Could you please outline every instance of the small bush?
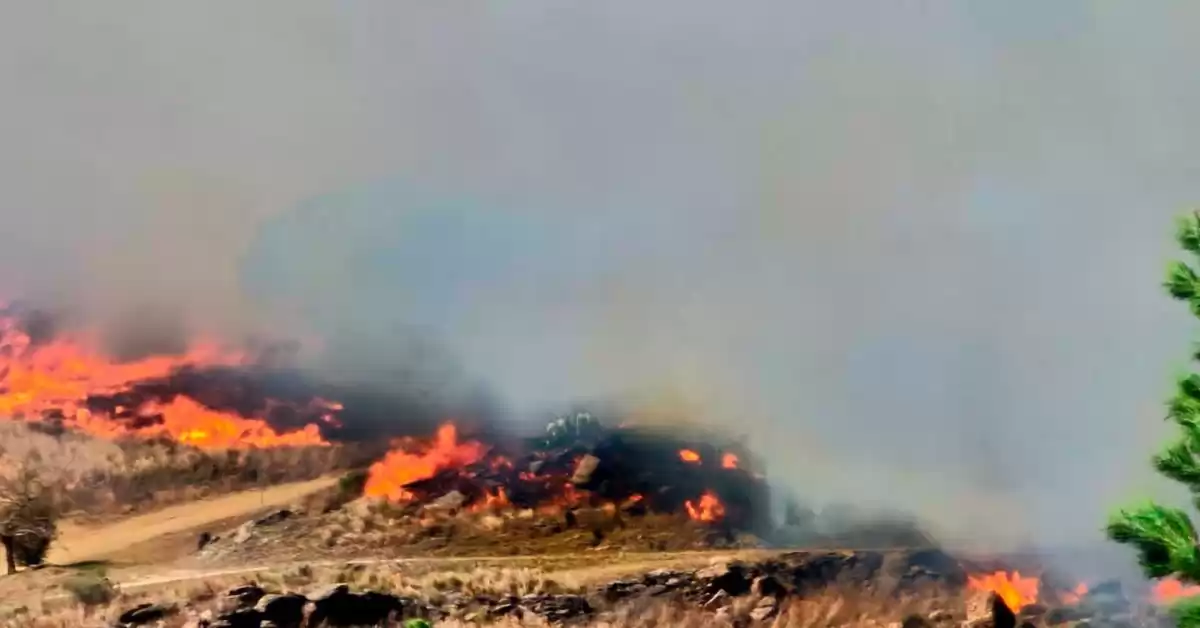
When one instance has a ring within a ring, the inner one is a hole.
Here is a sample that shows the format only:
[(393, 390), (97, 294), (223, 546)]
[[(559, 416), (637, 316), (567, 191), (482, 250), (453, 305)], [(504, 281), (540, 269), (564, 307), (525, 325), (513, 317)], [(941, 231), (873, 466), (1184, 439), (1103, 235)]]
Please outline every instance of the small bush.
[(17, 535), (14, 540), (13, 548), (15, 561), (18, 566), (35, 567), (43, 564), (55, 535), (55, 531), (51, 529), (37, 533), (26, 533)]
[(363, 495), (368, 476), (368, 471), (363, 469), (351, 471), (345, 474), (339, 479), (336, 499), (342, 504), (348, 503), (357, 499)]
[(59, 515), (55, 499), (59, 489), (56, 485), (46, 482), (30, 463), (36, 461), (35, 456), (30, 456), (9, 475), (0, 479), (0, 540), (6, 552), (6, 569), (9, 574), (15, 572), (17, 565), (36, 566), (41, 564), (57, 532), (56, 521)]
[(81, 574), (68, 579), (63, 586), (77, 602), (86, 607), (92, 607), (111, 603), (117, 595), (117, 587), (102, 574), (95, 573), (93, 574)]

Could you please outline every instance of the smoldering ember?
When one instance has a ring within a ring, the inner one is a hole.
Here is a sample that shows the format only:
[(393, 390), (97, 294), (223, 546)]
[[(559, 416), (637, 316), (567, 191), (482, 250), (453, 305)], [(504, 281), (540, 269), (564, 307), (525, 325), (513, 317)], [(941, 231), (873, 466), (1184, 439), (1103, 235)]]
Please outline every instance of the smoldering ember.
[[(1036, 557), (949, 555), (910, 515), (857, 510), (851, 504), (808, 508), (796, 496), (771, 490), (766, 464), (735, 437), (710, 430), (655, 426), (577, 411), (542, 422), (522, 437), (488, 422), (401, 397), (374, 394), (341, 381), (333, 385), (272, 356), (196, 342), (178, 355), (152, 355), (119, 362), (107, 356), (86, 336), (39, 326), (27, 310), (9, 309), (0, 315), (0, 412), (28, 434), (66, 445), (104, 441), (129, 460), (130, 471), (96, 466), (59, 479), (64, 511), (152, 517), (164, 506), (179, 507), (198, 496), (218, 499), (248, 489), (264, 491), (261, 505), (231, 517), (215, 514), (185, 532), (201, 537), (171, 560), (198, 573), (237, 573), (228, 591), (181, 602), (138, 598), (133, 589), (105, 598), (118, 625), (142, 625), (168, 620), (215, 626), (367, 625), (393, 617), (497, 622), (522, 616), (557, 623), (585, 622), (656, 604), (735, 625), (781, 621), (801, 605), (848, 581), (897, 605), (930, 586), (961, 602), (919, 612), (922, 621), (985, 620), (997, 627), (1032, 621), (1053, 624), (1084, 620), (1115, 622), (1155, 619), (1157, 604), (1195, 591), (1169, 578), (1150, 590), (1141, 582), (1089, 581), (1045, 567)], [(401, 581), (414, 560), (472, 561), (476, 569), (499, 556), (536, 558), (544, 570), (557, 559), (575, 567), (630, 552), (658, 565), (558, 585), (549, 574), (530, 587), (382, 585)], [(69, 570), (46, 565), (45, 547), (14, 542), (13, 562), (39, 568), (43, 574)], [(266, 504), (267, 485), (309, 482), (314, 488), (281, 504)], [(277, 564), (287, 572), (279, 582), (243, 569), (246, 564)], [(112, 549), (82, 559), (128, 556)], [(165, 468), (146, 468), (153, 458), (166, 458)], [(92, 583), (104, 592), (108, 578)]]

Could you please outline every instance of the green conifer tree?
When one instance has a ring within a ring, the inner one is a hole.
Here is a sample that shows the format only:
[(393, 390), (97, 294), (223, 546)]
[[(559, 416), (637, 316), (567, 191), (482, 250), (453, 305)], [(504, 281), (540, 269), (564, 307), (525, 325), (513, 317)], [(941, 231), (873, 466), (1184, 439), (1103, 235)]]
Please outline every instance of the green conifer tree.
[[(1144, 573), (1151, 579), (1173, 576), (1188, 584), (1200, 583), (1200, 539), (1188, 513), (1182, 509), (1149, 502), (1139, 506), (1120, 510), (1111, 516), (1107, 526), (1107, 534), (1112, 540), (1135, 547)], [(1167, 403), (1167, 418), (1178, 426), (1178, 435), (1153, 458), (1153, 464), (1159, 473), (1188, 487), (1192, 495), (1193, 505), (1200, 508), (1200, 381), (1200, 374), (1192, 372), (1179, 377), (1174, 393)], [(1173, 298), (1187, 303), (1192, 314), (1200, 319), (1200, 276), (1194, 268), (1200, 261), (1200, 211), (1177, 220), (1176, 241), (1193, 258), (1191, 263), (1176, 260), (1169, 265), (1164, 286)], [(1200, 595), (1179, 601), (1172, 609), (1181, 628), (1200, 628)], [(1193, 349), (1193, 359), (1200, 361), (1200, 346)]]

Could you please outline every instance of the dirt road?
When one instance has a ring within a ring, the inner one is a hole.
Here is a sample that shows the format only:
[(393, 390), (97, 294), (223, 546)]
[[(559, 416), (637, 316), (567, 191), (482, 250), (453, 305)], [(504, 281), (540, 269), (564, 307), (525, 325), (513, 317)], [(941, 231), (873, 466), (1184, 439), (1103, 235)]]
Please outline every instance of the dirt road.
[(97, 526), (81, 526), (64, 521), (60, 526), (60, 535), (51, 550), (48, 562), (61, 565), (90, 561), (110, 559), (124, 550), (155, 539), (196, 532), (208, 525), (240, 517), (248, 518), (265, 509), (284, 507), (312, 493), (333, 486), (338, 480), (335, 475), (305, 482), (277, 485), (260, 490), (243, 492), (170, 507), (109, 524)]

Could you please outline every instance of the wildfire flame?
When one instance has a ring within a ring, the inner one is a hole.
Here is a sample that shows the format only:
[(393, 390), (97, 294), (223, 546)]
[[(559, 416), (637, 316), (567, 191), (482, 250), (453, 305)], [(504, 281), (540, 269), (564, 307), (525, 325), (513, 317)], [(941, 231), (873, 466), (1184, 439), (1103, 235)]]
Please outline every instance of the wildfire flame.
[(482, 444), (475, 441), (458, 442), (457, 429), (453, 423), (446, 423), (439, 428), (433, 441), (424, 450), (412, 451), (418, 447), (412, 440), (403, 440), (397, 443), (397, 449), (392, 450), (383, 459), (371, 465), (363, 493), (369, 497), (382, 497), (392, 501), (410, 501), (414, 496), (403, 486), (418, 480), (430, 478), (442, 470), (470, 465), (482, 459), (488, 449)]
[(692, 450), (686, 449), (679, 450), (679, 458), (684, 462), (697, 464), (701, 462), (701, 458), (700, 454)]
[(499, 486), (495, 493), (485, 492), (483, 500), (472, 506), (471, 510), (476, 512), (487, 511), (496, 511), (505, 509), (512, 505), (504, 488)]
[[(87, 337), (62, 337), (36, 344), (13, 316), (0, 316), (0, 417), (35, 421), (47, 414), (61, 416), (64, 425), (103, 438), (130, 436), (167, 436), (181, 442), (204, 448), (227, 448), (247, 446), (267, 447), (327, 444), (314, 424), (293, 432), (278, 433), (262, 419), (211, 410), (184, 396), (178, 396), (161, 405), (147, 403), (135, 408), (117, 408), (117, 412), (128, 412), (135, 417), (157, 417), (156, 421), (141, 421), (136, 428), (106, 413), (90, 410), (86, 403), (89, 397), (111, 395), (130, 389), (135, 383), (166, 377), (176, 370), (188, 366), (232, 366), (246, 363), (246, 356), (236, 352), (223, 352), (212, 343), (198, 343), (179, 356), (153, 356), (129, 362), (117, 362), (92, 349)], [(341, 408), (334, 402), (317, 400), (328, 413), (321, 420), (335, 426), (336, 420), (331, 413)]]
[(1071, 605), (1078, 605), (1088, 593), (1090, 588), (1084, 583), (1080, 583), (1071, 591), (1060, 593), (1059, 597), (1064, 604)]
[(979, 591), (993, 592), (1014, 612), (1019, 611), (1024, 607), (1037, 602), (1040, 580), (1035, 577), (1022, 577), (1019, 572), (1015, 571), (1010, 574), (1004, 571), (997, 571), (990, 574), (968, 577), (968, 588)]
[(717, 496), (710, 492), (705, 492), (695, 503), (691, 500), (685, 501), (685, 507), (690, 518), (697, 521), (706, 522), (713, 522), (718, 521), (724, 517), (725, 513), (724, 505), (720, 501)]
[(722, 458), (722, 467), (725, 469), (737, 469), (738, 467), (739, 460), (737, 455), (732, 453), (725, 453)]
[(1176, 602), (1183, 598), (1191, 597), (1196, 595), (1200, 595), (1200, 586), (1193, 584), (1185, 584), (1177, 578), (1173, 577), (1169, 577), (1160, 580), (1154, 584), (1152, 591), (1152, 598), (1156, 603), (1168, 605)]

